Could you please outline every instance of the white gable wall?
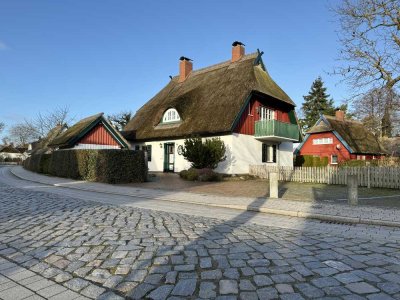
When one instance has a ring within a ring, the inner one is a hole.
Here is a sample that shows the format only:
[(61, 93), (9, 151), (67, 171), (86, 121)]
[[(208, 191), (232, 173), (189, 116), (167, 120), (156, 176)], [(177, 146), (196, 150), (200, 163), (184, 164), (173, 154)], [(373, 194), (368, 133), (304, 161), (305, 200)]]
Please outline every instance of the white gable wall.
[[(225, 161), (220, 163), (215, 171), (226, 174), (245, 174), (249, 172), (249, 165), (256, 164), (262, 164), (262, 142), (249, 135), (239, 134), (235, 134), (220, 136), (218, 137), (224, 142), (227, 149), (226, 154), (227, 157)], [(190, 163), (185, 160), (183, 156), (178, 154), (178, 146), (184, 145), (184, 139), (175, 139), (141, 143), (132, 143), (132, 149), (134, 149), (137, 144), (141, 147), (145, 145), (152, 145), (152, 156), (151, 161), (148, 162), (149, 171), (158, 172), (162, 172), (164, 168), (164, 143), (175, 143), (175, 151), (174, 155), (175, 159), (175, 167), (174, 171), (177, 172), (190, 168)], [(284, 142), (277, 145), (277, 163), (267, 163), (270, 165), (289, 166), (293, 166), (293, 161), (292, 142)], [(276, 144), (276, 142), (271, 142), (271, 144)]]

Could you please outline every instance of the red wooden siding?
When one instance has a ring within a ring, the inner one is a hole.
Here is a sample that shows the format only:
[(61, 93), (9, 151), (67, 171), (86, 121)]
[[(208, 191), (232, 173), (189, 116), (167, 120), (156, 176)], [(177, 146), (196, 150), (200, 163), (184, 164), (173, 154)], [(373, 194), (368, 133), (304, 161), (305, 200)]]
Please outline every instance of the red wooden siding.
[(254, 135), (255, 126), (255, 122), (260, 120), (260, 116), (257, 112), (257, 107), (262, 106), (275, 110), (275, 119), (282, 122), (290, 123), (289, 115), (288, 112), (283, 111), (279, 109), (271, 103), (257, 99), (252, 98), (242, 114), (238, 123), (234, 131), (241, 134)]
[[(299, 155), (312, 155), (322, 157), (328, 157), (329, 164), (331, 161), (331, 155), (337, 155), (339, 162), (352, 159), (357, 159), (357, 154), (351, 154), (344, 146), (336, 137), (332, 132), (326, 132), (324, 133), (317, 133), (311, 134), (303, 145), (299, 152)], [(313, 139), (317, 139), (320, 138), (333, 138), (333, 144), (313, 145)], [(374, 158), (379, 160), (380, 156), (365, 155), (361, 154), (360, 153), (359, 158), (361, 160), (364, 155), (366, 160), (374, 159)], [(337, 145), (340, 145), (338, 150)]]
[(80, 139), (78, 143), (83, 144), (90, 144), (105, 145), (118, 146), (120, 145), (110, 133), (105, 129), (103, 124), (98, 124), (83, 137)]
[[(331, 155), (338, 155), (338, 162), (351, 159), (351, 154), (344, 146), (336, 137), (332, 132), (326, 132), (324, 133), (318, 133), (310, 135), (300, 150), (299, 155), (313, 155), (323, 157), (328, 157), (329, 164), (331, 161)], [(313, 140), (320, 138), (333, 138), (333, 144), (313, 145)], [(336, 145), (340, 145), (338, 150)]]

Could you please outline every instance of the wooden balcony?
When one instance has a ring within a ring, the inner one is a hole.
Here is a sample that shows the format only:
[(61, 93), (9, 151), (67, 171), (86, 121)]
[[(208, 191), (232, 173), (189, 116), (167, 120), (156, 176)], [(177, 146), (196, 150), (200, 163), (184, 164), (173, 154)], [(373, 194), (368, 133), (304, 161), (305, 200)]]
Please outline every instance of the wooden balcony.
[(282, 122), (275, 120), (263, 120), (255, 122), (255, 138), (260, 140), (281, 141), (291, 141), (295, 142), (299, 140), (299, 130), (298, 125)]

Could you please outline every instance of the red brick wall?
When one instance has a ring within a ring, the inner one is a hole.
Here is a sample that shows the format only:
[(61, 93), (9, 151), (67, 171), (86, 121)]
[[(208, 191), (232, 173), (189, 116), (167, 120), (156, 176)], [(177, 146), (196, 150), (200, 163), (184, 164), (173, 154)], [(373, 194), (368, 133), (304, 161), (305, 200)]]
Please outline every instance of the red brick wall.
[(238, 123), (234, 131), (241, 134), (254, 135), (255, 126), (255, 122), (260, 120), (260, 116), (257, 112), (257, 107), (262, 106), (275, 110), (275, 119), (283, 122), (290, 123), (288, 112), (278, 108), (274, 103), (270, 102), (255, 98), (252, 98), (242, 114)]
[(99, 124), (96, 126), (83, 137), (78, 143), (84, 144), (88, 144), (107, 145), (118, 146), (119, 144), (109, 132), (105, 129), (103, 124)]

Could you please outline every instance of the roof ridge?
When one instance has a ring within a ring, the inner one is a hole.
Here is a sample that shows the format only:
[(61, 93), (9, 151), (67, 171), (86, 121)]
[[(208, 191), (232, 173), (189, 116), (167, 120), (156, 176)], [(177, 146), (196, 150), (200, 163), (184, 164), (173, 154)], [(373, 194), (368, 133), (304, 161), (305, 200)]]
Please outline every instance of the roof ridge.
[[(346, 119), (346, 118), (342, 121), (347, 122), (351, 122), (360, 124), (364, 124), (361, 121), (352, 119)], [(336, 116), (329, 115), (325, 115), (323, 116), (329, 119), (331, 119), (338, 121), (342, 122), (340, 121), (342, 120), (337, 120), (336, 117)]]
[[(227, 60), (219, 63), (214, 64), (209, 66), (194, 70), (188, 76), (201, 74), (221, 68), (234, 63), (239, 62), (239, 63), (252, 58), (256, 58), (258, 54), (257, 52), (252, 52), (254, 53), (250, 53), (243, 56), (240, 60), (233, 62), (231, 60)], [(174, 78), (177, 77), (179, 77), (179, 75), (175, 75)]]

